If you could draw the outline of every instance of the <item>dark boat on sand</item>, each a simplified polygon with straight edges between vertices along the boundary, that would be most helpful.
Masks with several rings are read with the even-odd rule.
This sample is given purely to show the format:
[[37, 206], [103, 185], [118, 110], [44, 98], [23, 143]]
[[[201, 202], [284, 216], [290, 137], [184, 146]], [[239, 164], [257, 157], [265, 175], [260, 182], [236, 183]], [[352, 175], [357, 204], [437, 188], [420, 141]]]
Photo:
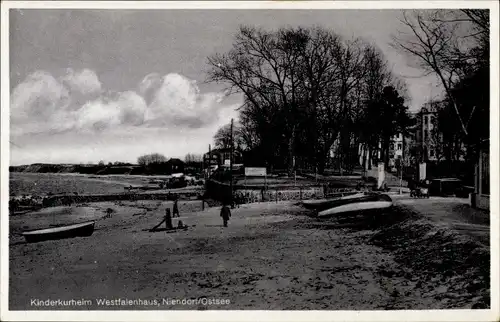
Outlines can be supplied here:
[[51, 240], [70, 238], [77, 237], [87, 237], [92, 235], [94, 230], [95, 221], [90, 221], [82, 223], [63, 226], [52, 228], [41, 229], [28, 231], [23, 232], [22, 234], [29, 243]]

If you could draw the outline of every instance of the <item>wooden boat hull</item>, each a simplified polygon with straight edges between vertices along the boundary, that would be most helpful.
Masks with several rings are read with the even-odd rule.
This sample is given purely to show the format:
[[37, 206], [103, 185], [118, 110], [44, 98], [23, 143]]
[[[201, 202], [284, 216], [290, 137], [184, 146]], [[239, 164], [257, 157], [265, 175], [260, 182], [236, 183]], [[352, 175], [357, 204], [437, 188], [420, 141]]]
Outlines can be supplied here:
[[87, 237], [92, 235], [94, 230], [95, 223], [96, 222], [93, 221], [84, 223], [65, 226], [52, 228], [42, 229], [30, 231], [26, 231], [21, 234], [25, 237], [27, 242], [31, 243], [44, 241], [78, 237]]
[[364, 214], [368, 213], [373, 214], [385, 211], [392, 207], [393, 204], [392, 201], [374, 201], [372, 202], [361, 202], [348, 204], [336, 207], [319, 212], [318, 215], [319, 218], [325, 218], [338, 215], [343, 215], [358, 214], [362, 213]]
[[361, 202], [365, 202], [376, 201], [380, 200], [380, 195], [374, 194], [367, 194], [361, 193], [357, 194], [338, 198], [327, 199], [323, 200], [305, 201], [304, 200], [303, 205], [305, 208], [315, 210], [319, 212], [339, 206], [354, 203]]

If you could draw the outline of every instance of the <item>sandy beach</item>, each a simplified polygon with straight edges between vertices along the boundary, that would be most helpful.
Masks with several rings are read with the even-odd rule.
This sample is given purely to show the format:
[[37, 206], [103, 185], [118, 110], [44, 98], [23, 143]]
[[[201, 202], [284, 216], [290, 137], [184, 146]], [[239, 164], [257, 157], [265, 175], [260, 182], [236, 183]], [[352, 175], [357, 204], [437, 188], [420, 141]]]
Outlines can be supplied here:
[[[287, 202], [251, 204], [234, 209], [228, 228], [223, 228], [218, 208], [209, 208], [202, 211], [200, 201], [180, 202], [181, 220], [189, 226], [188, 230], [171, 233], [146, 231], [160, 221], [166, 207], [171, 207], [171, 203], [156, 201], [101, 203], [69, 207], [58, 207], [43, 209], [39, 212], [11, 217], [9, 306], [13, 310], [63, 309], [85, 310], [140, 309], [331, 309], [336, 310], [469, 308], [475, 303], [489, 301], [489, 290], [485, 289], [480, 275], [463, 276], [458, 272], [445, 277], [436, 267], [434, 273], [421, 269], [412, 271], [412, 263], [404, 263], [405, 256], [389, 247], [383, 237], [386, 227], [397, 228], [392, 217], [373, 225], [332, 221], [324, 222], [307, 216], [302, 207]], [[32, 229], [87, 220], [97, 220], [95, 233], [90, 237], [26, 244], [19, 232], [25, 229]], [[181, 299], [221, 299], [230, 303], [207, 305], [198, 302], [182, 303]], [[416, 220], [398, 212], [396, 222], [406, 221], [407, 226]], [[461, 283], [476, 283], [476, 289], [456, 288]], [[110, 218], [104, 218], [107, 207], [115, 210]], [[54, 300], [54, 306], [39, 304], [47, 300]], [[81, 300], [80, 304], [58, 301]], [[398, 236], [393, 230], [390, 236]], [[173, 299], [181, 303], [172, 304]]]

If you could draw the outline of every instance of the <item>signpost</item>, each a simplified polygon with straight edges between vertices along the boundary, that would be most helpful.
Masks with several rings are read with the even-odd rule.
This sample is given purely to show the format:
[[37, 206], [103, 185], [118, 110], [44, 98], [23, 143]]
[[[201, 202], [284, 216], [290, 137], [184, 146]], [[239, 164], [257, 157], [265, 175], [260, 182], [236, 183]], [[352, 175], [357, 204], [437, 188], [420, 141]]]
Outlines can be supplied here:
[[425, 164], [424, 162], [419, 164], [419, 180], [425, 180], [427, 176], [426, 175], [426, 162]]
[[231, 137], [230, 135], [231, 140], [230, 159], [229, 158], [230, 172], [230, 189], [231, 197], [230, 195], [231, 208], [234, 208], [233, 197], [233, 154], [234, 148], [233, 129], [233, 119], [231, 119]]
[[379, 189], [381, 188], [384, 182], [385, 178], [385, 174], [384, 163], [382, 162], [381, 161], [378, 165], [378, 184], [377, 184]]
[[267, 174], [266, 168], [264, 167], [245, 167], [245, 176], [264, 176], [264, 178]]
[[247, 176], [260, 177], [264, 177], [265, 179], [264, 186], [265, 184], [265, 190], [267, 186], [267, 172], [265, 167], [245, 167], [245, 186], [246, 184], [246, 178]]

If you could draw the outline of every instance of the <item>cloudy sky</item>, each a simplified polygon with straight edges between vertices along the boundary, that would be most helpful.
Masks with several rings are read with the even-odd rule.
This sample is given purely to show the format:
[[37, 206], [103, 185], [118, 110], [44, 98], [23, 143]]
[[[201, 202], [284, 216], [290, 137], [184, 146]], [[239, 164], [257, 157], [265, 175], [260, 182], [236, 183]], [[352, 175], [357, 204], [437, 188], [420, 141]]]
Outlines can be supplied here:
[[205, 153], [217, 128], [237, 116], [236, 109], [242, 101], [239, 95], [224, 97], [223, 85], [205, 83], [207, 66], [206, 57], [215, 53], [228, 51], [239, 24], [255, 25], [265, 28], [320, 25], [332, 29], [348, 38], [359, 37], [376, 44], [386, 55], [395, 73], [406, 79], [410, 100], [408, 104], [412, 110], [418, 109], [427, 99], [438, 94], [432, 77], [420, 77], [421, 71], [410, 67], [413, 63], [388, 45], [392, 36], [400, 27], [401, 12], [397, 10], [122, 10], [11, 10], [10, 16], [11, 160], [12, 165], [38, 162], [65, 163], [124, 161], [134, 162], [143, 153], [158, 152], [170, 157], [183, 157], [187, 153]]

